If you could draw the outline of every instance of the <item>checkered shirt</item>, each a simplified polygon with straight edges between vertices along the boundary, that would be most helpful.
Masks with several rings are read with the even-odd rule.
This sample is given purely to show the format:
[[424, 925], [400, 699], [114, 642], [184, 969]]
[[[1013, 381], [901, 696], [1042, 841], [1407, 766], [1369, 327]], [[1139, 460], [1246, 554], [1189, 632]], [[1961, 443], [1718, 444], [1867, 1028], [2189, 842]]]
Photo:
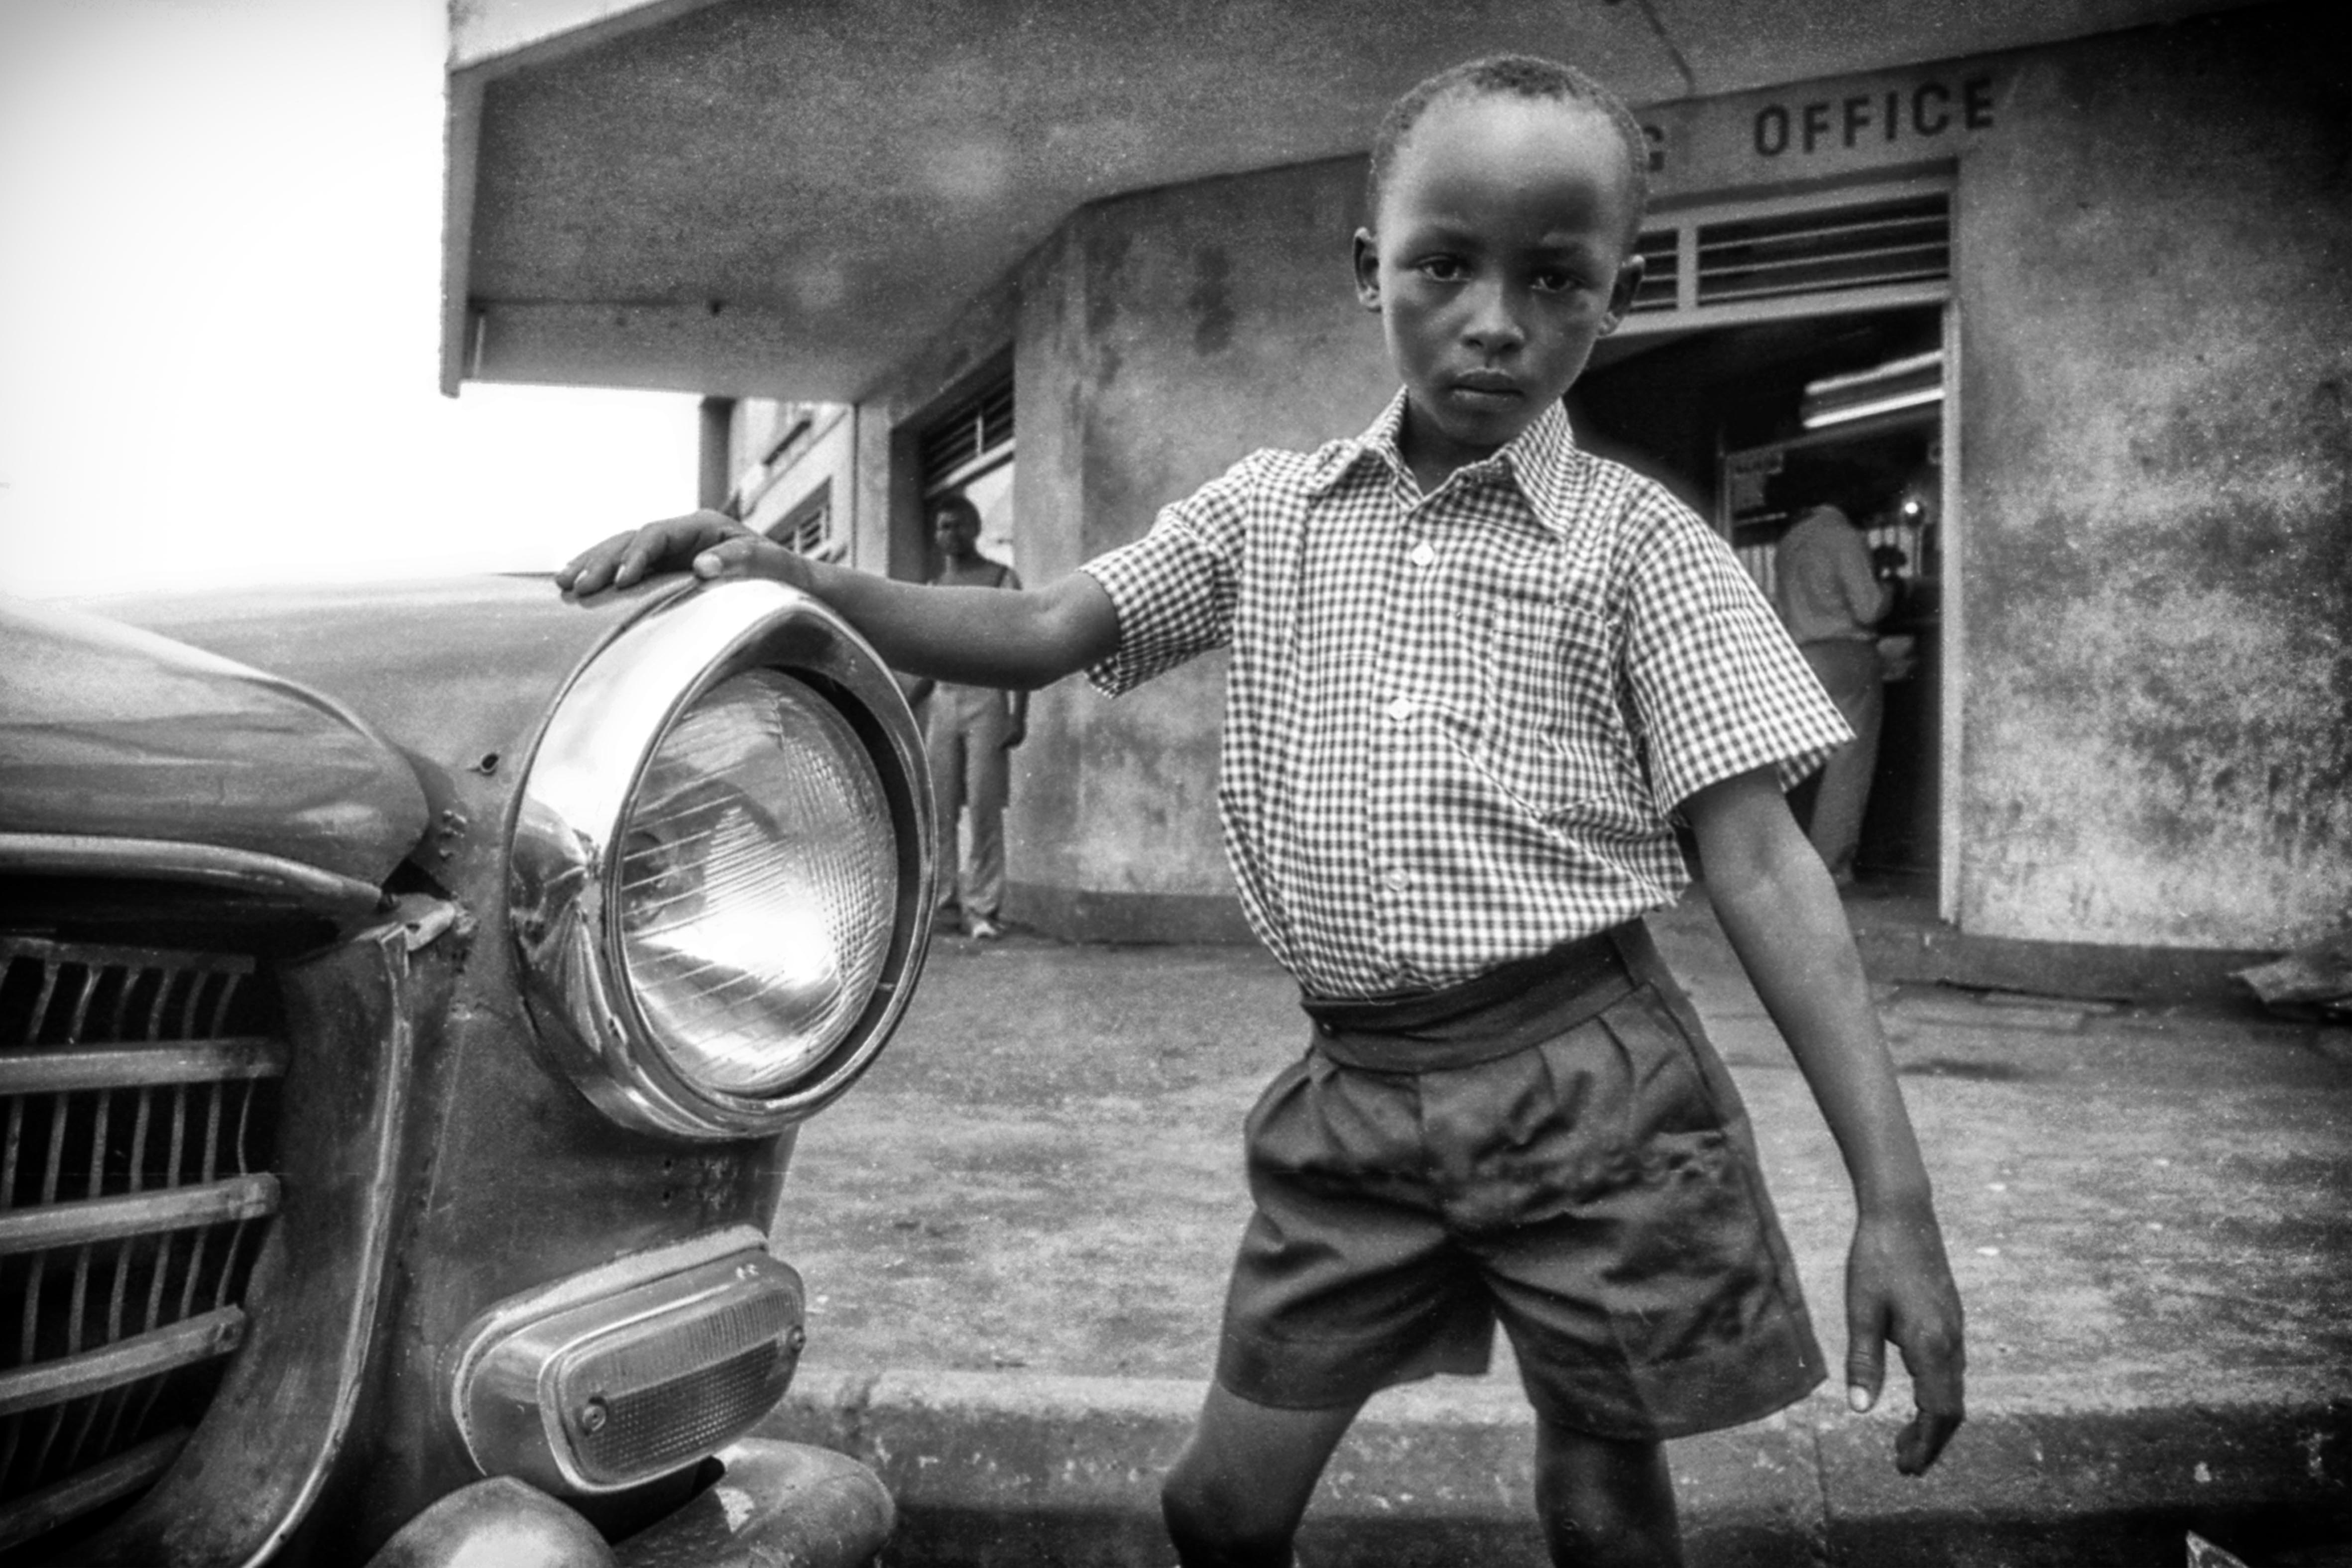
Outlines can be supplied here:
[[1852, 736], [1760, 594], [1715, 532], [1656, 483], [1579, 450], [1558, 404], [1493, 457], [1462, 468], [1425, 497], [1397, 450], [1402, 393], [1363, 435], [1306, 454], [1260, 450], [1160, 516], [1148, 536], [1086, 564], [1117, 608], [1120, 642], [1088, 680], [1113, 696], [1212, 647], [1232, 644], [1218, 797], [1228, 856], [1251, 926], [1310, 995], [1352, 998], [1444, 985], [1672, 903], [1688, 879], [1671, 821], [1678, 803], [1706, 785], [1769, 764], [1790, 785]]

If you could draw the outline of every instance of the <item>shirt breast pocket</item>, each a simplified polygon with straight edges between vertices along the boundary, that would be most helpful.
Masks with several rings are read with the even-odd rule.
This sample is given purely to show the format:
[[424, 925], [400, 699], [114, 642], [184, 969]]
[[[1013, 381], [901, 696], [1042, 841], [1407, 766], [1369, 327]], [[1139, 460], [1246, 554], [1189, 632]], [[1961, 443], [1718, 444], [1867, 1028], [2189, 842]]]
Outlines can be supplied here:
[[1615, 649], [1610, 623], [1595, 611], [1570, 599], [1505, 594], [1494, 600], [1481, 653], [1480, 750], [1499, 783], [1538, 814], [1546, 817], [1612, 791], [1621, 739], [1615, 696]]

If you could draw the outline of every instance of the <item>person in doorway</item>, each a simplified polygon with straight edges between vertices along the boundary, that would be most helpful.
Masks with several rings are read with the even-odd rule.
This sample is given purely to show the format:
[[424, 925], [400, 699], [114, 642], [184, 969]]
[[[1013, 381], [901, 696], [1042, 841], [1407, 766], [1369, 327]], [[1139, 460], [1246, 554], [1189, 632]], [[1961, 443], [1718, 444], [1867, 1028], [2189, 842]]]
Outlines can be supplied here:
[[[976, 940], [993, 940], [1003, 935], [1000, 917], [1005, 876], [1003, 817], [1009, 791], [1009, 752], [1025, 738], [1026, 692], [938, 681], [931, 683], [924, 702], [924, 746], [933, 782], [940, 841], [936, 897], [942, 920], [960, 912], [963, 931]], [[931, 512], [934, 541], [941, 561], [930, 586], [1018, 589], [1022, 584], [1013, 569], [982, 556], [977, 548], [982, 522], [977, 507], [964, 496], [950, 495], [938, 501]], [[964, 825], [959, 854], [959, 819]]]
[[1536, 1501], [1553, 1561], [1601, 1568], [1683, 1563], [1664, 1439], [1754, 1419], [1801, 1398], [1824, 1373], [1735, 1089], [1643, 925], [1686, 881], [1675, 824], [1690, 823], [1717, 914], [1793, 1053], [1848, 1164], [1858, 1217], [1845, 1278], [1849, 1403], [1875, 1403], [1890, 1342], [1910, 1369], [1919, 1408], [1895, 1443], [1898, 1469], [1925, 1471], [1962, 1421], [1962, 1321], [1925, 1168], [1841, 904], [1780, 793], [1849, 734], [1724, 541], [1662, 487], [1576, 445], [1561, 399], [1637, 289], [1647, 144], [1622, 102], [1572, 68], [1517, 55], [1475, 61], [1430, 78], [1393, 107], [1377, 136], [1353, 268], [1359, 302], [1379, 315], [1402, 388], [1363, 434], [1309, 452], [1257, 451], [1161, 514], [1149, 534], [1032, 591], [930, 591], [791, 556], [709, 512], [653, 524], [589, 549], [557, 575], [564, 590], [589, 594], [660, 569], [780, 577], [827, 600], [897, 664], [948, 678], [1035, 686], [1080, 670], [1114, 695], [1213, 647], [1231, 646], [1219, 788], [1228, 852], [1253, 928], [1297, 978], [1311, 1024], [1307, 1051], [1276, 1075], [1244, 1125], [1254, 1215], [1234, 1260], [1215, 1380], [1161, 1493], [1167, 1524], [1184, 1564], [1289, 1564], [1294, 1533], [1333, 1448], [1373, 1391], [1433, 1372], [1483, 1369], [1499, 1320], [1536, 1412]]
[[1824, 504], [1807, 508], [1779, 543], [1774, 572], [1776, 610], [1803, 657], [1854, 735], [1823, 763], [1806, 833], [1839, 888], [1855, 881], [1854, 862], [1876, 758], [1884, 708], [1883, 680], [1874, 629], [1893, 607], [1895, 592], [1848, 514], [1838, 506]]

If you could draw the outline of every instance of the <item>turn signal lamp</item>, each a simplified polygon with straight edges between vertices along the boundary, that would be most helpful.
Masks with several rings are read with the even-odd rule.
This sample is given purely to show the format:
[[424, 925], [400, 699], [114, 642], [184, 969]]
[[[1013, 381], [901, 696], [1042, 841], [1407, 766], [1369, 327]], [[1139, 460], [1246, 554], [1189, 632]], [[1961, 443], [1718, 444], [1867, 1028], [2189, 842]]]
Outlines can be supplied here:
[[498, 1304], [461, 1335], [454, 1361], [452, 1410], [470, 1457], [484, 1475], [514, 1475], [559, 1496], [601, 1493], [634, 1487], [698, 1461], [751, 1428], [780, 1401], [791, 1381], [804, 1338], [802, 1283], [794, 1270], [768, 1254], [755, 1229], [741, 1228], [612, 1265]]

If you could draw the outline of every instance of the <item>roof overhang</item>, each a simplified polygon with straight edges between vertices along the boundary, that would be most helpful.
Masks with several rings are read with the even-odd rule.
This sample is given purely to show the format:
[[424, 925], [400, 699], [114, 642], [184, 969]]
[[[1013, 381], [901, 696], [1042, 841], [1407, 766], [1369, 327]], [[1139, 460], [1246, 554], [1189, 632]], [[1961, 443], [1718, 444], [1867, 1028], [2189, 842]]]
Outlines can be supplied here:
[[1520, 49], [1576, 60], [1639, 106], [2026, 47], [2230, 8], [2226, 0], [1228, 0], [1127, 8], [1091, 0], [1011, 0], [969, 7], [924, 0], [837, 0], [822, 6], [746, 0], [452, 0], [443, 389], [467, 379], [652, 388], [819, 400], [858, 401], [1087, 202], [1242, 171], [1360, 153], [1388, 101], [1430, 70], [1482, 53]]

